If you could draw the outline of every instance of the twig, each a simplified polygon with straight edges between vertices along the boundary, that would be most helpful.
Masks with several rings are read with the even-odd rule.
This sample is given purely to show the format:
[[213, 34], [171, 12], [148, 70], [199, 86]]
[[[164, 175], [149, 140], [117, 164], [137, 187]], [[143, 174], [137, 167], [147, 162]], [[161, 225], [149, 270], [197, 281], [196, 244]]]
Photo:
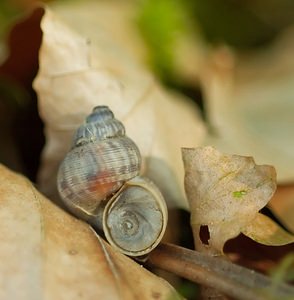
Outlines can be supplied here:
[[[213, 257], [209, 255], [170, 244], [160, 244], [149, 256], [148, 263], [161, 269], [165, 270], [192, 281], [208, 287], [212, 287], [229, 296], [242, 300], [289, 299], [294, 299], [294, 287], [282, 282], [274, 291], [270, 289], [274, 283], [270, 278], [254, 271], [240, 266], [218, 257]], [[269, 290], [271, 294], [269, 296]]]

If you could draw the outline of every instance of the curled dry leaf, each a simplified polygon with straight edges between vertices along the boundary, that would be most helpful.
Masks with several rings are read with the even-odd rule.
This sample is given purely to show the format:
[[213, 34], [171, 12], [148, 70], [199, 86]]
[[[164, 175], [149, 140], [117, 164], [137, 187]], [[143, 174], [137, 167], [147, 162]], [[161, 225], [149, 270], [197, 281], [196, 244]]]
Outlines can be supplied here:
[[191, 222], [194, 231], [199, 234], [200, 225], [208, 225], [210, 236], [209, 244], [217, 250], [222, 251], [224, 243], [229, 239], [235, 237], [241, 232], [261, 243], [276, 245], [286, 244], [293, 241], [293, 237], [286, 233], [275, 224], [259, 214], [258, 211], [268, 203], [276, 188], [276, 175], [274, 167], [263, 165], [256, 165], [251, 157], [246, 157], [235, 155], [225, 155], [210, 147], [201, 147], [194, 149], [182, 149], [185, 171], [185, 189], [190, 204], [191, 214]]
[[[150, 75], [133, 61], [115, 41], [111, 39], [111, 35], [100, 28], [94, 27], [91, 32], [84, 32], [80, 35], [66, 25], [50, 10], [46, 9], [41, 24], [43, 35], [39, 59], [40, 67], [38, 75], [34, 83], [34, 87], [38, 94], [40, 115], [45, 123], [45, 131], [47, 143], [42, 156], [42, 164], [39, 176], [40, 189], [51, 197], [56, 199], [56, 175], [59, 163], [69, 149], [73, 133], [93, 107], [99, 105], [108, 105], [119, 120], [124, 123], [127, 133], [137, 144], [143, 156], [143, 173], [152, 179], [161, 189], [170, 205], [186, 206], [182, 184], [184, 173], [181, 160], [180, 146], [196, 146], [200, 144], [204, 135], [204, 126], [199, 117], [198, 111], [191, 103], [177, 95], [168, 93], [161, 88]], [[78, 14], [74, 21], [77, 30], [79, 30], [79, 20]]]
[[0, 234], [1, 238], [0, 257], [0, 299], [7, 299], [82, 299], [167, 299], [173, 294], [178, 300], [179, 297], [168, 283], [149, 272], [125, 256], [115, 251], [98, 236], [94, 232], [88, 225], [74, 218], [53, 204], [36, 190], [27, 179], [10, 171], [4, 167], [0, 166], [1, 181], [0, 186]]
[[255, 217], [253, 221], [244, 229], [243, 228], [243, 233], [247, 236], [260, 243], [271, 246], [275, 246], [288, 244], [294, 242], [294, 236], [290, 234], [281, 228], [278, 224], [273, 221], [268, 217], [262, 214], [258, 213]]

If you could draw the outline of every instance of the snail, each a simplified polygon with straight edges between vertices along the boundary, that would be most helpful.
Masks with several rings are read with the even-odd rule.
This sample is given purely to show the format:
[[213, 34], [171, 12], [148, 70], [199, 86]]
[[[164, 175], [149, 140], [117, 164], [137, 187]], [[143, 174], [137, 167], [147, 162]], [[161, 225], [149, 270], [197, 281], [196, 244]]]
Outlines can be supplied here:
[[140, 151], [136, 145], [125, 133], [124, 125], [115, 118], [111, 110], [106, 106], [97, 106], [74, 134], [72, 146], [59, 167], [57, 178], [57, 187], [62, 200], [69, 210], [78, 217], [88, 222], [96, 229], [102, 231], [110, 244], [124, 254], [135, 257], [147, 254], [156, 247], [163, 237], [167, 223], [167, 206], [160, 191], [150, 179], [140, 176], [141, 160]]

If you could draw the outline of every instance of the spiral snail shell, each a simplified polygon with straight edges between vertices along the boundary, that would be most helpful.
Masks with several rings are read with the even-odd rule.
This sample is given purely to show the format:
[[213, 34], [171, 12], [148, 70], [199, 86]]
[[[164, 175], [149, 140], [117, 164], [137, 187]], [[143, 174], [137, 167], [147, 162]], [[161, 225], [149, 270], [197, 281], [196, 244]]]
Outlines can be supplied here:
[[106, 200], [108, 196], [115, 192], [128, 180], [138, 175], [140, 170], [141, 158], [139, 150], [134, 142], [129, 138], [125, 136], [125, 131], [124, 127], [119, 121], [115, 119], [112, 112], [106, 106], [100, 106], [95, 108], [91, 114], [87, 117], [84, 124], [79, 127], [74, 136], [73, 141], [72, 148], [65, 157], [59, 168], [57, 183], [59, 192], [66, 205], [87, 215], [91, 215], [100, 204], [101, 201]]
[[123, 253], [130, 256], [141, 256], [146, 254], [156, 247], [163, 235], [167, 224], [167, 210], [165, 202], [159, 190], [149, 179], [139, 176], [141, 164], [141, 156], [138, 148], [134, 142], [125, 135], [125, 129], [122, 123], [115, 118], [111, 110], [106, 106], [97, 106], [75, 133], [71, 149], [65, 157], [59, 168], [57, 179], [57, 185], [59, 193], [63, 201], [70, 211], [78, 217], [87, 221], [94, 227], [103, 231], [108, 242]]

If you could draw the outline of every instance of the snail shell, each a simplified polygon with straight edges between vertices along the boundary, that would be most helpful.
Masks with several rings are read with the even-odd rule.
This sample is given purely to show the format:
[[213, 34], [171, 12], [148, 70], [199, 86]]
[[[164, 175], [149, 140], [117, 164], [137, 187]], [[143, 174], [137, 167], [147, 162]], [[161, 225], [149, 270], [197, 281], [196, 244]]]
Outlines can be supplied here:
[[72, 213], [90, 223], [94, 227], [103, 231], [107, 240], [123, 253], [132, 256], [142, 256], [151, 251], [160, 241], [165, 231], [167, 220], [167, 210], [165, 202], [159, 190], [150, 180], [138, 176], [140, 171], [141, 157], [139, 150], [135, 143], [125, 135], [125, 129], [122, 123], [116, 119], [107, 106], [99, 106], [94, 108], [92, 113], [86, 118], [85, 123], [78, 128], [74, 136], [71, 149], [65, 157], [59, 168], [57, 179], [57, 185], [61, 198]]
[[79, 127], [74, 137], [72, 149], [68, 153], [61, 164], [59, 168], [57, 179], [57, 185], [59, 193], [64, 202], [72, 212], [80, 216], [84, 217], [93, 213], [103, 200], [115, 192], [128, 180], [138, 175], [140, 171], [141, 161], [141, 156], [138, 148], [134, 142], [129, 138], [125, 136], [125, 131], [124, 127], [119, 121], [115, 119], [112, 112], [104, 106], [94, 108], [93, 112], [87, 118], [84, 124]]
[[124, 254], [132, 256], [141, 256], [147, 254], [156, 247], [163, 237], [167, 223], [167, 208], [164, 200], [159, 190], [148, 178], [136, 177], [127, 182], [119, 191], [107, 204], [103, 213], [103, 231], [109, 243], [118, 249]]

